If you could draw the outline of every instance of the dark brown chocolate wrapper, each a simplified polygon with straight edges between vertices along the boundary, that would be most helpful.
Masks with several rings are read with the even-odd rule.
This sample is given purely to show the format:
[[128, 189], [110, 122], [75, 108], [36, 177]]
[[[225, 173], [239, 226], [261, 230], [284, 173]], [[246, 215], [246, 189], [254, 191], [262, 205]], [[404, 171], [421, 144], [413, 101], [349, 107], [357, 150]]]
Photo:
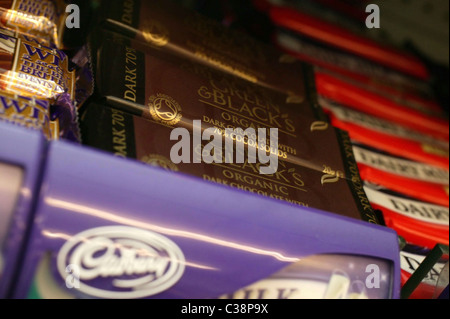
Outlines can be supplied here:
[[378, 224], [377, 218], [368, 201], [362, 188], [358, 190], [357, 178], [351, 179], [336, 178], [317, 170], [280, 160], [277, 173], [270, 175], [260, 175], [257, 168], [257, 164], [252, 164], [247, 161], [242, 164], [213, 163], [209, 164], [203, 163], [199, 164], [185, 163], [174, 164], [170, 157], [171, 148], [177, 141], [170, 141], [171, 128], [161, 124], [107, 106], [94, 103], [90, 103], [83, 112], [80, 120], [84, 144], [93, 147], [110, 152], [119, 157], [136, 159], [151, 165], [163, 167], [169, 170], [196, 176], [205, 180], [210, 181], [299, 205], [307, 206], [353, 218]]
[[[241, 79], [215, 70], [194, 62], [150, 48], [144, 52], [132, 47], [136, 43], [119, 36], [119, 38], [104, 38], [101, 46], [92, 55], [97, 56], [96, 71], [96, 82], [97, 98], [125, 111], [171, 127], [185, 127], [192, 130], [193, 120], [201, 120], [203, 128], [213, 127], [222, 132], [228, 128], [255, 128], [277, 128], [279, 132], [279, 148], [280, 158], [292, 163], [322, 171], [328, 168], [333, 171], [341, 172], [344, 177], [348, 163], [340, 144], [340, 138], [335, 129], [327, 123], [304, 114], [304, 109], [309, 108], [309, 104], [286, 104], [283, 94], [250, 83]], [[114, 51], [114, 55], [109, 54]]]
[[[113, 3], [105, 2], [101, 12], [101, 19], [105, 26], [110, 29], [136, 39], [139, 46], [150, 46], [167, 53], [175, 54], [189, 60], [209, 66], [257, 84], [283, 93], [286, 100], [300, 103], [308, 99], [308, 91], [315, 81], [307, 79], [303, 63], [243, 33], [226, 28], [217, 22], [199, 14], [194, 11], [188, 10], [170, 1], [114, 1]], [[312, 110], [314, 116], [321, 116], [319, 110]]]

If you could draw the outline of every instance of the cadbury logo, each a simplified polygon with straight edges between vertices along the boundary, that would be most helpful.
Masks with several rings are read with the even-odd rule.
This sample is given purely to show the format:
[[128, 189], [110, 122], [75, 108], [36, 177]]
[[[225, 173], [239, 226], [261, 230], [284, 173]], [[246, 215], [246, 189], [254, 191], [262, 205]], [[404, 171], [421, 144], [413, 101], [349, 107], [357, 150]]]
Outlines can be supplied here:
[[185, 267], [185, 258], [179, 247], [169, 239], [159, 234], [131, 227], [117, 226], [111, 226], [92, 229], [77, 234], [64, 244], [57, 257], [57, 265], [59, 274], [65, 279], [66, 275], [66, 267], [70, 265], [77, 268], [80, 282], [79, 288], [81, 292], [94, 297], [118, 299], [144, 298], [161, 293], [176, 284], [183, 275]]

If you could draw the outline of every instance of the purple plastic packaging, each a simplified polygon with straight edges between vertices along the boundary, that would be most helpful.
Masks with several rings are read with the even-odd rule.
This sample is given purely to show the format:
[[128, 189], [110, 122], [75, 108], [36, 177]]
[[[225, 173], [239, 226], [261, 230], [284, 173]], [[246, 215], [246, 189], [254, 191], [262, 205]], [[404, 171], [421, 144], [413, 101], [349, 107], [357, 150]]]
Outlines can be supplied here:
[[45, 146], [44, 135], [37, 131], [27, 130], [9, 123], [0, 123], [0, 215], [0, 298], [7, 298], [15, 279], [16, 271], [19, 267], [19, 259], [23, 250], [32, 214], [34, 202], [37, 196], [39, 179]]
[[[290, 295], [299, 297], [400, 298], [400, 273], [398, 236], [391, 229], [313, 209], [302, 208], [219, 185], [211, 184], [183, 174], [171, 172], [130, 160], [113, 157], [106, 153], [63, 141], [51, 141], [49, 147], [42, 185], [22, 266], [14, 288], [13, 298], [154, 298], [177, 299], [286, 297]], [[313, 297], [305, 295], [292, 286], [297, 281], [302, 284], [320, 284]], [[288, 290], [273, 296], [273, 288], [284, 284]], [[265, 285], [267, 292], [265, 296], [251, 293], [261, 290], [258, 285]]]

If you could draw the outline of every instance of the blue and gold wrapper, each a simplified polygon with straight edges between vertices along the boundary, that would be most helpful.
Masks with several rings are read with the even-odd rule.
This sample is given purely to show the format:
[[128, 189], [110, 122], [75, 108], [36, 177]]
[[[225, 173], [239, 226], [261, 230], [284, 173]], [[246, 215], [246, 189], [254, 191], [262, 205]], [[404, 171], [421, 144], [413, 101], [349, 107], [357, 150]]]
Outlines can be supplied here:
[[48, 46], [53, 44], [60, 49], [62, 46], [62, 37], [65, 25], [66, 15], [66, 9], [67, 3], [63, 0], [43, 0], [39, 1], [33, 0], [11, 0], [7, 1], [0, 1], [0, 27], [14, 31], [25, 36], [30, 36], [38, 38]]
[[[1, 117], [9, 122], [18, 123], [22, 126], [40, 128], [47, 138], [64, 138], [75, 141], [80, 141], [80, 135], [78, 127], [77, 107], [86, 96], [90, 93], [77, 88], [76, 80], [84, 75], [77, 72], [83, 68], [75, 65], [63, 51], [44, 45], [41, 39], [15, 36], [10, 30], [0, 29], [0, 94], [4, 103], [1, 113]], [[77, 98], [76, 92], [83, 92], [83, 98]], [[27, 101], [27, 106], [19, 106]], [[39, 107], [29, 106], [32, 104]]]

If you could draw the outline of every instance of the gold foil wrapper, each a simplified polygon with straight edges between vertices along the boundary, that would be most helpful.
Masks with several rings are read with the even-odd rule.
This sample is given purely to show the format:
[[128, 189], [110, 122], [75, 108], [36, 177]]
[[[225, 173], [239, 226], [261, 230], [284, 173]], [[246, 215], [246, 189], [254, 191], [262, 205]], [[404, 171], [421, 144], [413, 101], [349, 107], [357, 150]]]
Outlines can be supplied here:
[[62, 33], [66, 16], [65, 9], [65, 4], [63, 0], [43, 0], [39, 1], [33, 0], [16, 0], [12, 1], [0, 1], [0, 27], [14, 31], [25, 36], [29, 36], [36, 37], [45, 42], [46, 45], [55, 44], [59, 49], [62, 45]]
[[13, 94], [55, 101], [60, 94], [67, 93], [74, 99], [75, 72], [69, 71], [69, 63], [68, 58], [62, 51], [41, 45], [39, 42], [32, 40], [28, 41], [24, 39], [14, 36], [9, 32], [4, 30], [0, 30], [0, 89]]
[[48, 140], [57, 139], [59, 135], [59, 125], [58, 121], [51, 121], [50, 116], [50, 105], [47, 101], [10, 94], [2, 91], [0, 93], [0, 121], [11, 123], [27, 128], [41, 131]]

